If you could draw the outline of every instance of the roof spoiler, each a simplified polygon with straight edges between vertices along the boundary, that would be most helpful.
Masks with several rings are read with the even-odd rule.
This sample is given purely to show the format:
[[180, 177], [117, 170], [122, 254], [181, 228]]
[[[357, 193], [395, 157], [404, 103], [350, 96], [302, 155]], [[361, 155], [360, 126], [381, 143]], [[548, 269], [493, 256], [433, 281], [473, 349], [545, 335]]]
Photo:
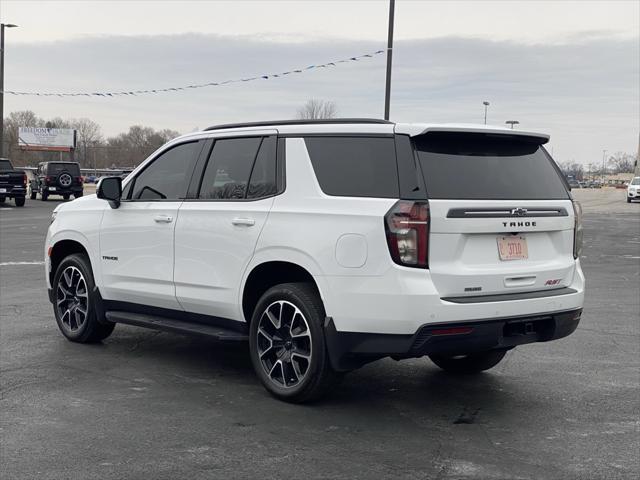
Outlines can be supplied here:
[[510, 129], [499, 127], [489, 127], [473, 125], [474, 126], [460, 126], [452, 125], [428, 126], [417, 124], [396, 124], [395, 133], [400, 134], [405, 134], [412, 136], [424, 135], [432, 132], [451, 133], [466, 133], [492, 135], [510, 136], [519, 138], [526, 141], [543, 145], [549, 141], [550, 137], [549, 135], [541, 133]]

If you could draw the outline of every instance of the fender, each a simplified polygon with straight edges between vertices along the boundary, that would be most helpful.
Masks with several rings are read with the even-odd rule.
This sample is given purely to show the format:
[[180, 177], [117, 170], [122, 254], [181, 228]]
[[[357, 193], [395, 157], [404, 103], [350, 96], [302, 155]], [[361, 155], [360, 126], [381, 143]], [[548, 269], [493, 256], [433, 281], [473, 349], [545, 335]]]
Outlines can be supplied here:
[[313, 277], [317, 285], [322, 300], [325, 305], [325, 309], [328, 310], [327, 304], [329, 289], [328, 283], [321, 268], [314, 258], [305, 252], [299, 249], [288, 247], [269, 247], [256, 251], [244, 271], [239, 289], [237, 293], [237, 303], [239, 306], [241, 316], [238, 318], [243, 318], [241, 309], [243, 292], [247, 280], [251, 272], [257, 267], [262, 264], [273, 261], [287, 262], [295, 264], [307, 270]]

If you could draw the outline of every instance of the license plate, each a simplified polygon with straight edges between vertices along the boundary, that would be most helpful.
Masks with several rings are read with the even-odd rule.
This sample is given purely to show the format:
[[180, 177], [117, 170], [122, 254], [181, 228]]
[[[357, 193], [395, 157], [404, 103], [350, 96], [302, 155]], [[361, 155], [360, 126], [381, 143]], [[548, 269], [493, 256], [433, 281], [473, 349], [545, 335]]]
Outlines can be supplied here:
[[7, 190], [4, 188], [0, 188], [0, 193], [6, 193]]
[[500, 260], [505, 261], [513, 260], [528, 259], [528, 250], [526, 238], [522, 236], [501, 236], [497, 238], [498, 251]]
[[48, 187], [48, 190], [51, 191], [56, 191], [56, 187]]

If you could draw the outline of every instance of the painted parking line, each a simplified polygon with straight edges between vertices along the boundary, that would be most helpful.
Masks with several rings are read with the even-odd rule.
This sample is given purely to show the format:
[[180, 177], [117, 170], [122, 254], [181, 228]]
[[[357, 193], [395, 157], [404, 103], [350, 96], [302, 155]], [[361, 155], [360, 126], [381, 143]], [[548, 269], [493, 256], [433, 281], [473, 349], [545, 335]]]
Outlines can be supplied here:
[[29, 262], [25, 261], [23, 262], [2, 262], [1, 261], [0, 266], [5, 266], [24, 265], [44, 265], [44, 261], [33, 261]]

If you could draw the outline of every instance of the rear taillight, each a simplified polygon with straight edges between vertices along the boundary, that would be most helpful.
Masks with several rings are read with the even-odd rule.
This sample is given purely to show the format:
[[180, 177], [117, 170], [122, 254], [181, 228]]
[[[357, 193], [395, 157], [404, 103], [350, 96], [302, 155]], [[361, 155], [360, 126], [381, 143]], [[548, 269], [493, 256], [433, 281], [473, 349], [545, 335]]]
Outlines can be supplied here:
[[51, 177], [47, 176], [46, 178], [45, 176], [45, 183], [48, 184], [51, 182]]
[[27, 175], [25, 174], [23, 174], [23, 184], [26, 188], [27, 182]]
[[83, 177], [79, 176], [81, 177], [75, 177], [76, 181], [81, 184], [83, 183]]
[[579, 258], [582, 252], [583, 242], [583, 236], [582, 213], [582, 208], [579, 202], [573, 199], [574, 219], [574, 246], [573, 253], [575, 259]]
[[398, 200], [385, 216], [385, 225], [387, 241], [390, 253], [394, 262], [404, 266], [422, 268], [428, 268], [429, 211], [428, 202], [420, 201]]

